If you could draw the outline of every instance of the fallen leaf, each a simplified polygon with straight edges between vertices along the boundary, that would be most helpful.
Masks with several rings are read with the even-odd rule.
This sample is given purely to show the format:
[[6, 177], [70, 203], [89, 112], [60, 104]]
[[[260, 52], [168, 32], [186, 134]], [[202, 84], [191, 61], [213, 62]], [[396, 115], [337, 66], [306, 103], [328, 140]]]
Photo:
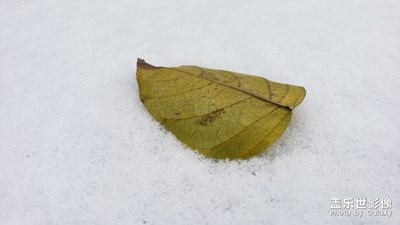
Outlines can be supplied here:
[[170, 131], [182, 142], [193, 149], [208, 157], [223, 159], [244, 159], [257, 155], [273, 144], [285, 131], [291, 119], [292, 109], [301, 103], [305, 96], [306, 90], [302, 87], [274, 82], [261, 77], [220, 70], [208, 69], [195, 66], [165, 67], [155, 67], [141, 59], [137, 60], [137, 78], [141, 100], [153, 117]]

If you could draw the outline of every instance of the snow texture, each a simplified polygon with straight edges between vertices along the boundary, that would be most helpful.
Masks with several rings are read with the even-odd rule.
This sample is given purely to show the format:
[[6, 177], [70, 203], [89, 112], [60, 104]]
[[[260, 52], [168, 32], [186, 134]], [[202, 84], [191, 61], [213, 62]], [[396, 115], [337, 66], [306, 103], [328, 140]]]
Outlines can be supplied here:
[[[97, 0], [33, 1], [2, 0], [0, 4], [0, 225], [95, 224], [400, 224], [400, 173], [399, 154], [400, 138], [400, 0], [277, 1], [194, 1], [190, 0], [168, 1], [101, 1]], [[308, 90], [304, 103], [294, 110], [292, 123], [278, 142], [262, 155], [245, 161], [218, 161], [205, 158], [186, 148], [169, 133], [153, 120], [140, 101], [135, 77], [137, 56], [159, 66], [195, 65], [264, 76], [274, 81], [302, 85]], [[389, 217], [330, 216], [331, 198], [391, 198], [393, 214]]]

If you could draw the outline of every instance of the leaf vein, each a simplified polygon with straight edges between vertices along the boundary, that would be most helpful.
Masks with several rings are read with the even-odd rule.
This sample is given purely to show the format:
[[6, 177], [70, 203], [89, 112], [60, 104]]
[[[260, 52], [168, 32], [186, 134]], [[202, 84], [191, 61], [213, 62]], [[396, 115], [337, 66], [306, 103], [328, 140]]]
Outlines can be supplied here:
[[230, 85], [226, 84], [210, 79], [203, 77], [197, 76], [193, 74], [189, 73], [185, 71], [180, 70], [176, 68], [170, 68], [170, 69], [185, 73], [186, 73], [197, 78], [203, 79], [219, 84], [236, 90], [251, 96], [253, 97], [261, 100], [267, 102], [283, 107], [288, 108], [290, 109], [291, 108], [287, 105], [281, 104], [280, 102], [276, 102], [265, 98], [261, 96], [255, 94]]
[[[213, 111], [213, 110], [204, 114], [195, 116], [189, 117], [182, 119], [170, 119], [164, 118], [164, 120], [162, 121], [169, 120], [177, 120], [179, 121], [191, 119], [201, 117], [206, 115]], [[251, 99], [251, 97], [244, 99], [234, 103], [230, 104], [226, 106], [222, 107], [223, 108], [225, 109], [233, 106], [243, 102], [249, 99]]]
[[269, 112], [265, 115], [259, 118], [250, 124], [242, 130], [237, 133], [228, 139], [226, 140], [222, 143], [212, 147], [211, 149], [213, 149], [229, 141], [245, 131], [246, 130], [250, 128], [250, 126], [251, 126], [259, 121], [263, 119], [267, 116], [269, 115], [278, 109], [280, 108], [278, 107]]
[[278, 122], [276, 126], [274, 126], [274, 128], [269, 131], [261, 140], [261, 141], [256, 144], [253, 148], [248, 151], [248, 154], [252, 155], [252, 150], [253, 150], [259, 145], [274, 131], [283, 121], [287, 119], [287, 118], [290, 114], [290, 110], [287, 115], [282, 119]]
[[170, 97], [182, 95], [187, 93], [201, 89], [202, 89], [211, 85], [213, 84], [211, 83], [209, 84], [208, 84], [204, 86], [199, 87], [194, 89], [190, 89], [190, 90], [185, 92], [181, 92], [177, 94], [171, 95], [159, 96], [151, 97], [147, 97], [146, 101], [148, 99], [157, 99]]

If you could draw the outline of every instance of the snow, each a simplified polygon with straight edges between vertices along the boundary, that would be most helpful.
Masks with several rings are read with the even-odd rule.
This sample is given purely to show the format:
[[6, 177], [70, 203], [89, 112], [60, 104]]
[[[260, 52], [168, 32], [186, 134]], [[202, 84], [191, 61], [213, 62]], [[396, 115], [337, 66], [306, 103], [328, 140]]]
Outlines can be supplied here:
[[[384, 224], [400, 224], [400, 157], [399, 153], [400, 139], [400, 2], [395, 0], [370, 1], [356, 0], [321, 1], [310, 0], [298, 1], [192, 1], [188, 0], [168, 1], [60, 1], [21, 1], [0, 1], [0, 225], [91, 224]], [[305, 100], [294, 112], [292, 122], [283, 137], [264, 154], [246, 161], [218, 161], [205, 158], [187, 149], [151, 118], [139, 100], [135, 72], [135, 63], [138, 56], [157, 66], [176, 66], [189, 64], [264, 76], [274, 81], [302, 85], [308, 90]], [[391, 198], [393, 215], [389, 216], [330, 216], [331, 198], [359, 198]]]

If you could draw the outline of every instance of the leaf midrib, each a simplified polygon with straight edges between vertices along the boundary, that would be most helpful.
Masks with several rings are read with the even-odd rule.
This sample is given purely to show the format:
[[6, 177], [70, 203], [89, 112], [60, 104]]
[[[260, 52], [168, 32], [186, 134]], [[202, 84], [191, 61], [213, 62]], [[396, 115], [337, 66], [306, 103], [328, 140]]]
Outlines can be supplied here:
[[[208, 80], [208, 81], [216, 83], [220, 85], [228, 87], [246, 94], [263, 101], [277, 105], [281, 107], [283, 107], [287, 108], [291, 110], [294, 108], [277, 102], [276, 102], [253, 93], [247, 91], [230, 85], [225, 83], [220, 82], [210, 79], [200, 76], [198, 76], [188, 72], [175, 68], [167, 68], [170, 69], [175, 70], [189, 75], [193, 76], [197, 78]], [[203, 73], [203, 71], [200, 67], [194, 66], [193, 67], [199, 68]], [[284, 98], [287, 93], [283, 96], [282, 100]]]

